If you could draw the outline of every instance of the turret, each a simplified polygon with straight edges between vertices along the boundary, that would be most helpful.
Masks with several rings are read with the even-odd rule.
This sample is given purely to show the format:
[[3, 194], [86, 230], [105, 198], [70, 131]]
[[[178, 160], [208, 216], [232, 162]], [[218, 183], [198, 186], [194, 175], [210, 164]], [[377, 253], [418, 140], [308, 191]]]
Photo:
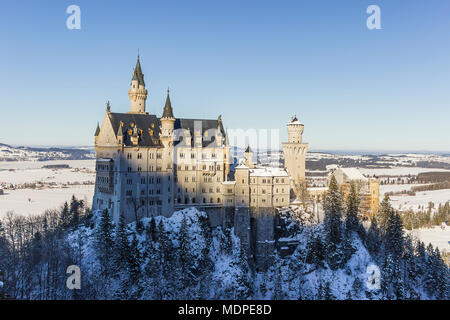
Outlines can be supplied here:
[[249, 145], [244, 153], [245, 161], [245, 165], [250, 168], [254, 168], [255, 167], [253, 157], [253, 152]]
[[292, 187], [296, 190], [295, 186], [299, 186], [304, 182], [305, 178], [305, 171], [306, 155], [308, 148], [308, 144], [302, 142], [302, 135], [304, 130], [304, 126], [295, 115], [287, 125], [288, 137], [288, 142], [282, 143], [284, 158], [284, 165], [288, 172], [294, 183]]
[[174, 130], [175, 118], [173, 114], [173, 110], [171, 104], [170, 96], [170, 92], [168, 88], [167, 93], [167, 95], [165, 105], [164, 107], [162, 116], [160, 120], [161, 122], [161, 130], [160, 137], [162, 142], [172, 142], [173, 144], [173, 134]]
[[146, 101], [148, 92], [145, 88], [144, 75], [141, 68], [140, 62], [139, 55], [138, 56], [136, 66], [133, 72], [133, 74], [130, 89], [128, 90], [128, 94], [130, 101], [130, 109], [129, 113], [146, 113], [145, 108]]

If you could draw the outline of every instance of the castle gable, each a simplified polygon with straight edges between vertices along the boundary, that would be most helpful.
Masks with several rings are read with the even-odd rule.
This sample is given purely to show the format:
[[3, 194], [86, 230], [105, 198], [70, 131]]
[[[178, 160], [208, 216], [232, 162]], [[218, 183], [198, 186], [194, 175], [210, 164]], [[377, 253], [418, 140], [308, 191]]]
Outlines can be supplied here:
[[[194, 145], [194, 134], [197, 127], [195, 126], [201, 127], [202, 132], [201, 133], [203, 138], [202, 141], [202, 147], [222, 147], [222, 145], [218, 145], [214, 135], [207, 137], [205, 136], [205, 132], [209, 130], [215, 130], [219, 129], [224, 138], [226, 134], [220, 119], [213, 120], [207, 119], [190, 119], [180, 118], [175, 120], [174, 129], [184, 129], [189, 131], [192, 140], [190, 145]], [[180, 143], [182, 141], [178, 141], [174, 144]]]
[[134, 146], [132, 139], [132, 137], [137, 137], [139, 146], [144, 146], [148, 147], [155, 146], [162, 146], [159, 139], [160, 127], [160, 121], [155, 115], [147, 114], [118, 113], [110, 113], [110, 119], [114, 132], [118, 132], [118, 131], [122, 123], [123, 144], [126, 146]]

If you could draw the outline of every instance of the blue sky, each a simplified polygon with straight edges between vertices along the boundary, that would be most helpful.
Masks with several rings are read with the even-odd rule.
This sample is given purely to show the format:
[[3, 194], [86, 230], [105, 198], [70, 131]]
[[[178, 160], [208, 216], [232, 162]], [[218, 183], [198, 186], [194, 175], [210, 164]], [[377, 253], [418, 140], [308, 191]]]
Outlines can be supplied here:
[[[310, 149], [395, 150], [437, 150], [450, 151], [450, 4], [449, 0], [419, 1], [331, 1], [102, 1], [1, 1], [0, 6], [0, 103], [1, 118], [0, 143], [38, 145], [92, 145], [96, 123], [104, 118], [106, 100], [110, 100], [114, 112], [127, 112], [129, 107], [127, 92], [138, 48], [148, 90], [147, 111], [161, 115], [167, 89], [170, 85], [175, 116], [191, 118], [215, 118], [221, 113], [227, 128], [281, 129], [281, 139], [286, 139], [285, 124], [294, 113], [305, 125], [304, 140], [310, 143]], [[66, 25], [66, 9], [71, 3], [81, 7], [81, 30], [67, 30]], [[366, 9], [372, 3], [381, 7], [381, 30], [368, 30], [366, 26]]]

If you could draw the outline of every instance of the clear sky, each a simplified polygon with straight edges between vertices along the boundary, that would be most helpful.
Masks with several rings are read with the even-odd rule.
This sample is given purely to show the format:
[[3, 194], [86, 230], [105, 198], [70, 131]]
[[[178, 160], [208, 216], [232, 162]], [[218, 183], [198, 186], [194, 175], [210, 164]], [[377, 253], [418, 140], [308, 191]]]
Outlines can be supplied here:
[[[285, 125], [294, 113], [305, 125], [304, 139], [312, 149], [393, 150], [450, 150], [450, 0], [418, 1], [345, 0], [275, 1], [195, 1], [85, 1], [77, 0], [31, 1], [1, 1], [0, 6], [0, 143], [35, 145], [92, 145], [96, 123], [104, 118], [106, 100], [110, 100], [113, 112], [126, 112], [129, 108], [127, 92], [138, 48], [148, 90], [147, 111], [161, 116], [167, 86], [171, 87], [171, 95], [175, 116], [191, 118], [216, 118], [221, 113], [226, 128], [281, 128], [281, 140], [286, 138]], [[366, 27], [367, 7], [375, 3], [381, 7], [381, 30], [370, 30]], [[66, 29], [67, 8], [71, 3], [81, 7], [81, 30]]]

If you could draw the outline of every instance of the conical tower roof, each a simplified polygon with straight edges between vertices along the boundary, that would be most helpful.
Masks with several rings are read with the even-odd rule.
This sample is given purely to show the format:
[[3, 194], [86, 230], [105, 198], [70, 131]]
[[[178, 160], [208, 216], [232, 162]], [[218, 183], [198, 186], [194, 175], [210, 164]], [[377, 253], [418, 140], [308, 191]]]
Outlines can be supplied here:
[[164, 108], [162, 118], [174, 118], [173, 111], [171, 104], [169, 92], [169, 88], [167, 91], [167, 93], [166, 102]]
[[133, 75], [132, 80], [137, 80], [139, 85], [141, 85], [145, 86], [144, 78], [144, 74], [142, 72], [139, 55], [138, 54], [136, 66], [133, 72]]

